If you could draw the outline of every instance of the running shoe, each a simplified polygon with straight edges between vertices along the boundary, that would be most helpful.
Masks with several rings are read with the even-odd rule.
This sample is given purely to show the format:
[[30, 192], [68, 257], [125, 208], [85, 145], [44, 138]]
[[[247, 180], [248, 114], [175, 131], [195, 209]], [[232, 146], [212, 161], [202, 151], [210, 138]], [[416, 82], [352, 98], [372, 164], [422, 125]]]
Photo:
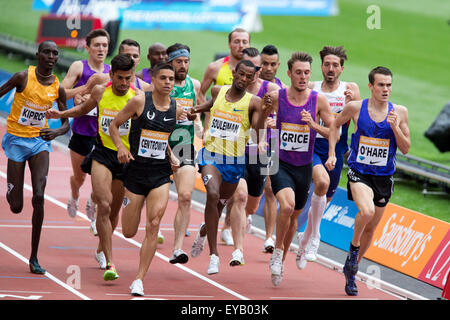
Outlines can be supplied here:
[[248, 215], [250, 216], [247, 216], [246, 223], [246, 232], [249, 233], [251, 232], [252, 224], [252, 215]]
[[275, 248], [273, 252], [272, 256], [270, 260], [270, 264], [269, 266], [272, 278], [272, 282], [276, 287], [281, 282], [283, 270], [283, 264], [282, 260], [283, 256], [283, 250]]
[[200, 232], [204, 224], [205, 223], [202, 223], [199, 228], [195, 239], [192, 245], [191, 252], [190, 252], [192, 257], [196, 257], [200, 255], [203, 250], [207, 238], [206, 233], [204, 237], [200, 235]]
[[163, 244], [164, 242], [164, 237], [161, 232], [162, 231], [158, 230], [158, 244]]
[[130, 287], [131, 291], [131, 295], [136, 296], [144, 296], [143, 285], [142, 280], [138, 279], [137, 279], [133, 281]]
[[172, 256], [169, 261], [171, 264], [175, 264], [178, 263], [183, 264], [187, 263], [189, 259], [187, 254], [182, 250], [180, 249], [176, 249], [178, 250], [174, 250]]
[[306, 248], [306, 250], [305, 257], [307, 261], [312, 262], [316, 260], [317, 260], [317, 254], [320, 243], [320, 237], [317, 238], [313, 237], [312, 237], [309, 242]]
[[[298, 268], [298, 269], [302, 270], [305, 269], [306, 265], [308, 260], [306, 259], [305, 254], [307, 249], [302, 246], [303, 233], [299, 233], [297, 234], [298, 244], [298, 250], [296, 256], [296, 264]], [[309, 245], [305, 246], [308, 247], [308, 246]]]
[[265, 240], [263, 248], [263, 252], [266, 253], [273, 253], [273, 252], [275, 245], [273, 238], [269, 238]]
[[90, 221], [95, 221], [95, 215], [97, 208], [97, 206], [91, 198], [92, 197], [89, 197], [86, 203], [86, 214]]
[[68, 213], [71, 218], [75, 218], [78, 210], [78, 203], [79, 199], [73, 199], [71, 194], [70, 193], [69, 198], [67, 205], [67, 209]]
[[242, 251], [239, 249], [235, 249], [232, 254], [232, 258], [229, 263], [231, 267], [232, 266], [236, 266], [243, 265], [245, 264]]
[[358, 266], [354, 264], [351, 264], [348, 258], [347, 259], [343, 268], [343, 272], [346, 280], [345, 289], [346, 294], [350, 296], [356, 296], [358, 295], [358, 291], [355, 280], [355, 276], [358, 270]]
[[96, 220], [94, 220], [90, 222], [90, 231], [94, 236], [98, 236], [98, 234], [96, 226]]
[[106, 267], [106, 271], [104, 273], [104, 279], [105, 281], [114, 280], [118, 278], [119, 278], [119, 276], [113, 263], [108, 263]]
[[106, 258], [103, 252], [104, 251], [98, 252], [100, 253], [95, 252], [95, 260], [98, 262], [100, 269], [104, 270], [105, 268], [106, 270], [107, 263]]
[[37, 258], [32, 258], [29, 260], [29, 264], [30, 272], [36, 274], [45, 274], [46, 272], [46, 270], [41, 267], [38, 262]]
[[225, 244], [229, 246], [233, 246], [234, 244], [233, 238], [232, 236], [231, 229], [226, 229], [221, 232], [221, 239]]
[[219, 271], [219, 258], [217, 255], [213, 254], [210, 257], [210, 261], [209, 266], [207, 272], [209, 275], [218, 273]]

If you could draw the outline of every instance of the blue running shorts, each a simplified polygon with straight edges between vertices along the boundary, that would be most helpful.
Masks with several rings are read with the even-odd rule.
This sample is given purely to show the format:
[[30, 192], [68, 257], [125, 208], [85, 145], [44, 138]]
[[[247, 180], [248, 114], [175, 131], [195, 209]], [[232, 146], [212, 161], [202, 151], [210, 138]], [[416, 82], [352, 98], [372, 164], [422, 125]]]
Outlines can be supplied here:
[[10, 134], [6, 132], [2, 140], [2, 147], [4, 150], [7, 158], [16, 162], [23, 162], [27, 160], [33, 156], [43, 151], [52, 152], [51, 142], [43, 140], [41, 137], [34, 137], [28, 138], [20, 137]]

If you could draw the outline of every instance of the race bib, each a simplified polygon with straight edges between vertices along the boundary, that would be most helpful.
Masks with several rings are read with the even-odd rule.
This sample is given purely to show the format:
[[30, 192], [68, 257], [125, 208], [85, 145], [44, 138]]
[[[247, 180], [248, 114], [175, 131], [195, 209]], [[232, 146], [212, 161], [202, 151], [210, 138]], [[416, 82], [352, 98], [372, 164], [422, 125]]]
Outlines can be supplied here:
[[34, 109], [30, 108], [26, 106], [22, 106], [21, 114], [18, 120], [19, 125], [30, 126], [37, 128], [44, 128], [45, 126], [45, 111], [38, 111]]
[[[181, 107], [182, 108], [189, 113], [191, 111], [189, 110], [193, 108], [193, 100], [191, 99], [179, 98], [175, 98], [175, 99], [177, 103], [177, 107]], [[176, 123], [180, 125], [192, 125], [193, 123], [193, 121], [188, 120], [187, 116], [185, 119], [181, 120], [177, 120], [177, 122]]]
[[357, 156], [357, 162], [363, 164], [381, 166], [386, 166], [388, 160], [390, 139], [370, 138], [372, 137], [361, 136], [360, 138]]
[[211, 120], [210, 131], [210, 135], [214, 137], [230, 141], [237, 141], [239, 136], [240, 131], [242, 124], [242, 115], [221, 111], [216, 110]]
[[[102, 112], [100, 119], [100, 126], [103, 133], [109, 136], [110, 135], [109, 130], [110, 124], [119, 112], [118, 110], [103, 109]], [[128, 121], [122, 124], [119, 128], [119, 134], [120, 136], [124, 136], [128, 135], [130, 130], [131, 124], [131, 119], [128, 119]]]
[[280, 143], [280, 149], [288, 151], [304, 152], [308, 152], [309, 148], [310, 134], [310, 129], [308, 125], [293, 124], [289, 123], [281, 122]]
[[171, 133], [154, 131], [150, 130], [142, 129], [140, 139], [138, 153], [139, 156], [147, 158], [160, 159], [165, 159], [166, 155], [166, 151], [168, 144], [168, 140]]

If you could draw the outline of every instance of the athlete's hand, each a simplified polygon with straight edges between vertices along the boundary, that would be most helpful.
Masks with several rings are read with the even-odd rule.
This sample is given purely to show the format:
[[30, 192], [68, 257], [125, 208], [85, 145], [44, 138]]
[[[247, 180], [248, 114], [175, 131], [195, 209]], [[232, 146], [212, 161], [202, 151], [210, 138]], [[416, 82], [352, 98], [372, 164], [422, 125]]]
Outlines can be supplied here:
[[325, 167], [330, 171], [331, 171], [335, 168], [336, 162], [336, 157], [334, 155], [330, 155], [325, 164]]
[[274, 129], [276, 129], [276, 120], [274, 118], [268, 117], [266, 121], [266, 124], [267, 128]]
[[45, 116], [48, 119], [57, 119], [61, 118], [61, 112], [59, 110], [52, 108], [51, 108], [46, 111]]
[[262, 109], [263, 107], [263, 111], [265, 111], [269, 108], [272, 108], [272, 104], [273, 102], [272, 98], [269, 94], [265, 94], [263, 98], [263, 104]]
[[398, 127], [398, 114], [394, 111], [396, 110], [392, 110], [389, 113], [387, 117], [387, 121], [390, 125], [392, 129], [396, 129], [394, 128]]
[[307, 111], [306, 110], [302, 110], [301, 113], [301, 120], [305, 122], [311, 127], [311, 126], [314, 121], [311, 116], [311, 114]]
[[48, 128], [43, 128], [45, 129], [41, 129], [39, 133], [40, 136], [43, 140], [50, 141], [57, 137], [59, 135], [57, 131], [57, 130], [52, 129]]
[[184, 109], [184, 108], [177, 106], [176, 113], [176, 119], [178, 120], [182, 120], [186, 119], [187, 115], [187, 111], [185, 110]]
[[192, 121], [196, 119], [197, 115], [194, 111], [194, 108], [191, 108], [187, 114], [187, 119], [190, 121]]
[[344, 91], [344, 94], [346, 98], [346, 101], [345, 102], [347, 103], [354, 100], [355, 96], [355, 92], [350, 89], [348, 89]]
[[133, 156], [132, 155], [125, 147], [121, 146], [119, 147], [118, 148], [117, 155], [119, 163], [129, 163], [130, 160], [134, 160]]
[[180, 165], [180, 161], [176, 156], [171, 153], [170, 158], [169, 157], [171, 165], [173, 172], [175, 172], [179, 169]]
[[86, 94], [82, 95], [80, 94], [76, 94], [73, 99], [74, 105], [78, 105], [84, 102], [89, 99], [90, 95], [91, 94]]

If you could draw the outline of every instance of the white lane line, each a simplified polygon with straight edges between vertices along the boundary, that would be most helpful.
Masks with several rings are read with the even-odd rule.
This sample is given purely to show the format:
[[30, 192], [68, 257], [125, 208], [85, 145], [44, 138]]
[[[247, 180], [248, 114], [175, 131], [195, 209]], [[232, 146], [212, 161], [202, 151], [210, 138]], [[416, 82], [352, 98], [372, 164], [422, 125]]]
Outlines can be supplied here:
[[[56, 283], [79, 297], [84, 300], [91, 300], [91, 299], [62, 281], [57, 278], [51, 274], [47, 271], [46, 270], [45, 276]], [[21, 254], [10, 248], [1, 242], [0, 243], [0, 247], [2, 248], [22, 261], [28, 265], [29, 261], [23, 256]]]
[[[208, 278], [200, 274], [193, 270], [182, 265], [176, 264], [170, 264], [206, 282], [242, 300], [250, 300], [250, 299], [224, 286], [219, 283]], [[138, 242], [132, 239], [127, 238], [121, 233], [116, 230], [113, 234], [138, 247], [141, 248], [141, 243]], [[44, 195], [45, 199], [66, 210], [67, 205], [56, 199], [47, 194]], [[156, 251], [155, 256], [169, 263], [169, 257], [163, 255]], [[77, 215], [85, 220], [90, 221], [86, 215], [79, 211], [77, 211]], [[24, 188], [32, 192], [32, 187], [26, 183], [24, 183]], [[0, 170], [0, 176], [6, 179], [6, 173]], [[26, 259], [24, 260], [28, 263]]]

